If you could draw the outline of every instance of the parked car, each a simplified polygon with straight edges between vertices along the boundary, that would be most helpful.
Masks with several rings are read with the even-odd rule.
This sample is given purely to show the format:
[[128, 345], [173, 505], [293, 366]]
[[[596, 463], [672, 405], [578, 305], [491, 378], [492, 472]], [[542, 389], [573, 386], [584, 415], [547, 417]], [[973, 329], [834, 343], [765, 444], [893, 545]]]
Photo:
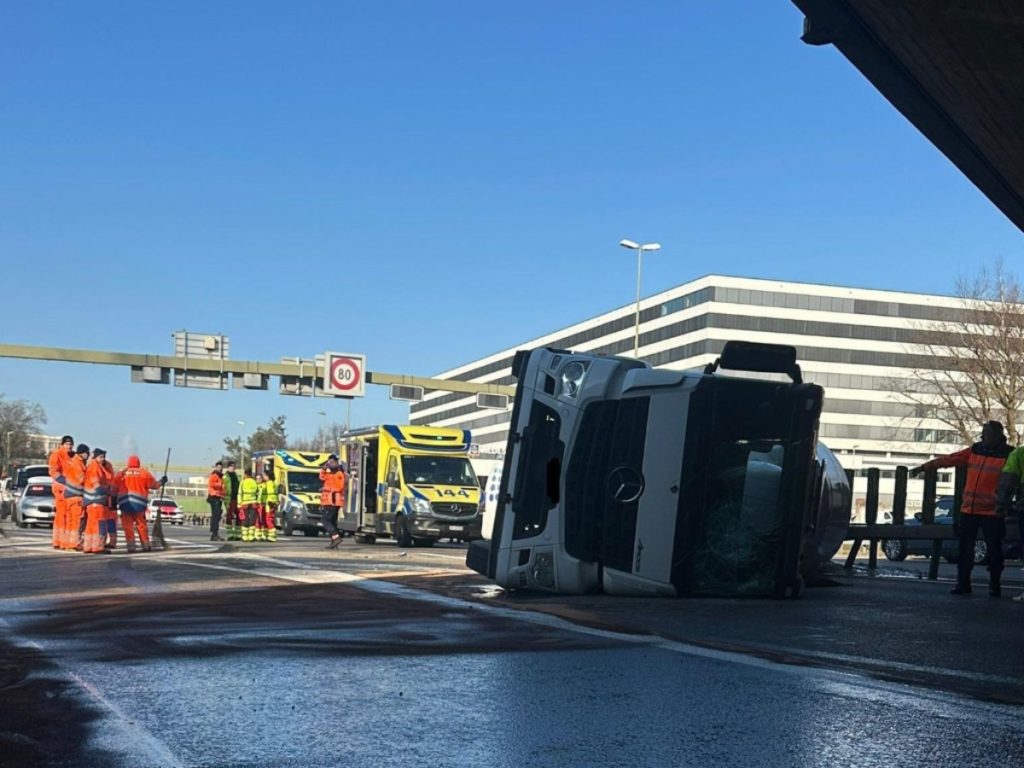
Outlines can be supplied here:
[[[928, 539], [885, 539], [881, 543], [886, 558], [891, 561], [902, 561], [909, 555], [931, 556], [934, 542]], [[935, 524], [952, 526], [953, 522], [952, 509], [953, 497], [941, 497], [936, 504]], [[947, 562], [954, 563], [958, 561], [959, 545], [957, 539], [943, 539], [941, 553]], [[986, 563], [988, 556], [987, 545], [980, 530], [974, 546], [974, 564]], [[1021, 558], [1021, 549], [1019, 541], [1004, 540], [1003, 545], [1004, 558]], [[922, 526], [921, 513], [917, 513], [912, 518], [905, 521], [906, 526]]]
[[0, 480], [0, 520], [5, 519], [13, 513], [13, 508], [15, 496], [14, 485], [14, 478], [8, 477]]
[[55, 500], [53, 495], [52, 480], [48, 477], [34, 477], [21, 491], [14, 506], [12, 518], [17, 527], [24, 528], [31, 526], [42, 525], [52, 527], [55, 514]]
[[149, 522], [155, 522], [158, 511], [162, 517], [160, 521], [177, 525], [184, 525], [185, 520], [183, 512], [174, 499], [166, 498], [161, 499], [151, 499], [147, 507], [146, 518]]
[[30, 481], [43, 478], [49, 478], [49, 468], [47, 464], [33, 464], [18, 468], [15, 476], [14, 491], [16, 497], [27, 486]]

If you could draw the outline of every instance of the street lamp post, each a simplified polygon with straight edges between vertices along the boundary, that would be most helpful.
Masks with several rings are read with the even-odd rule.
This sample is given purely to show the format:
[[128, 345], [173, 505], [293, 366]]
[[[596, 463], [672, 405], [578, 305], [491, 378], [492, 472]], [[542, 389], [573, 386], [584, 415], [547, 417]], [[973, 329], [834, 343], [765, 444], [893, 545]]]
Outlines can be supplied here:
[[656, 251], [661, 249], [661, 245], [658, 243], [639, 244], [631, 240], [625, 239], [620, 241], [619, 245], [625, 248], [636, 251], [638, 259], [637, 264], [637, 277], [636, 300], [635, 322], [634, 345], [634, 357], [639, 358], [638, 352], [639, 346], [640, 305], [641, 287], [642, 254], [646, 251]]

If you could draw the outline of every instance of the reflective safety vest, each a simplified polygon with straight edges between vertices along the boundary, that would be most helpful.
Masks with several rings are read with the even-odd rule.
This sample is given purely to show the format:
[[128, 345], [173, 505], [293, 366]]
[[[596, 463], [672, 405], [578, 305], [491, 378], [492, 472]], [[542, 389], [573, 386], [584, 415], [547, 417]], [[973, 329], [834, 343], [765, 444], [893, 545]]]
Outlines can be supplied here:
[[86, 505], [107, 505], [110, 493], [110, 486], [113, 480], [113, 474], [107, 462], [94, 458], [89, 463], [86, 469], [84, 491], [84, 501]]
[[220, 474], [212, 471], [208, 479], [208, 496], [215, 498], [223, 498], [225, 494], [225, 489], [223, 480]]
[[159, 483], [148, 470], [140, 467], [130, 467], [121, 471], [115, 478], [115, 484], [117, 489], [118, 507], [123, 513], [135, 514], [145, 512], [149, 497], [149, 491], [160, 488]]
[[324, 467], [319, 474], [319, 478], [323, 484], [321, 494], [321, 505], [328, 506], [344, 506], [345, 500], [346, 474], [340, 467], [333, 470]]
[[66, 469], [74, 455], [68, 453], [64, 446], [60, 446], [52, 452], [48, 459], [49, 475], [54, 481], [53, 485], [55, 496], [60, 497], [64, 492], [64, 488]]
[[260, 490], [259, 485], [255, 479], [251, 477], [245, 477], [241, 482], [240, 486], [238, 503], [241, 505], [251, 505], [259, 502]]
[[267, 504], [276, 505], [278, 501], [278, 490], [277, 483], [273, 480], [266, 480], [261, 487], [261, 502]]
[[63, 479], [65, 490], [65, 497], [69, 499], [84, 497], [85, 490], [86, 470], [85, 462], [77, 455], [71, 457], [69, 462], [65, 465]]
[[979, 442], [970, 447], [947, 456], [936, 458], [922, 465], [926, 469], [967, 466], [967, 476], [962, 498], [961, 515], [992, 516], [996, 515], [996, 498], [1000, 475], [1013, 448], [1005, 444], [999, 447], [991, 449], [986, 448]]

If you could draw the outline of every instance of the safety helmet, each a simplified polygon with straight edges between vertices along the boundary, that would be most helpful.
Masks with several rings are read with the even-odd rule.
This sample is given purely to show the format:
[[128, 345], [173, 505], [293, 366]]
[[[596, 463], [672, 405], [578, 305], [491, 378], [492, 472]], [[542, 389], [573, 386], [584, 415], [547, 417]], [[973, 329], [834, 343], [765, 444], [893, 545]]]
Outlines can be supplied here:
[[138, 456], [133, 455], [128, 457], [127, 466], [130, 468], [137, 468], [141, 466], [140, 460]]

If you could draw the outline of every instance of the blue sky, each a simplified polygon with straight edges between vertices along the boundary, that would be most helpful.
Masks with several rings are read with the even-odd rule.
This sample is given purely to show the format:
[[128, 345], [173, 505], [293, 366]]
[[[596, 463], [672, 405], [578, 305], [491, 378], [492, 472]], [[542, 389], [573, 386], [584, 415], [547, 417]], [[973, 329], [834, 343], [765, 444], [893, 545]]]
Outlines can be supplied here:
[[[635, 288], [635, 258], [615, 244], [623, 238], [663, 243], [663, 251], [644, 260], [645, 295], [710, 272], [930, 292], [950, 292], [958, 272], [1001, 256], [1012, 266], [1022, 251], [1021, 234], [833, 49], [801, 44], [801, 15], [790, 2], [442, 2], [8, 2], [0, 7], [0, 258], [4, 279], [4, 342], [167, 354], [176, 329], [228, 334], [234, 358], [268, 360], [332, 350], [366, 353], [370, 370], [430, 375], [631, 301]], [[220, 452], [221, 438], [285, 414], [291, 435], [310, 434], [325, 420], [345, 421], [345, 403], [248, 392], [219, 393], [130, 384], [126, 369], [0, 359], [0, 393], [41, 402], [50, 417], [46, 430], [107, 447], [117, 459], [133, 446], [154, 463], [171, 445], [175, 463], [203, 463]], [[351, 408], [354, 424], [405, 420], [408, 409], [375, 387]]]

